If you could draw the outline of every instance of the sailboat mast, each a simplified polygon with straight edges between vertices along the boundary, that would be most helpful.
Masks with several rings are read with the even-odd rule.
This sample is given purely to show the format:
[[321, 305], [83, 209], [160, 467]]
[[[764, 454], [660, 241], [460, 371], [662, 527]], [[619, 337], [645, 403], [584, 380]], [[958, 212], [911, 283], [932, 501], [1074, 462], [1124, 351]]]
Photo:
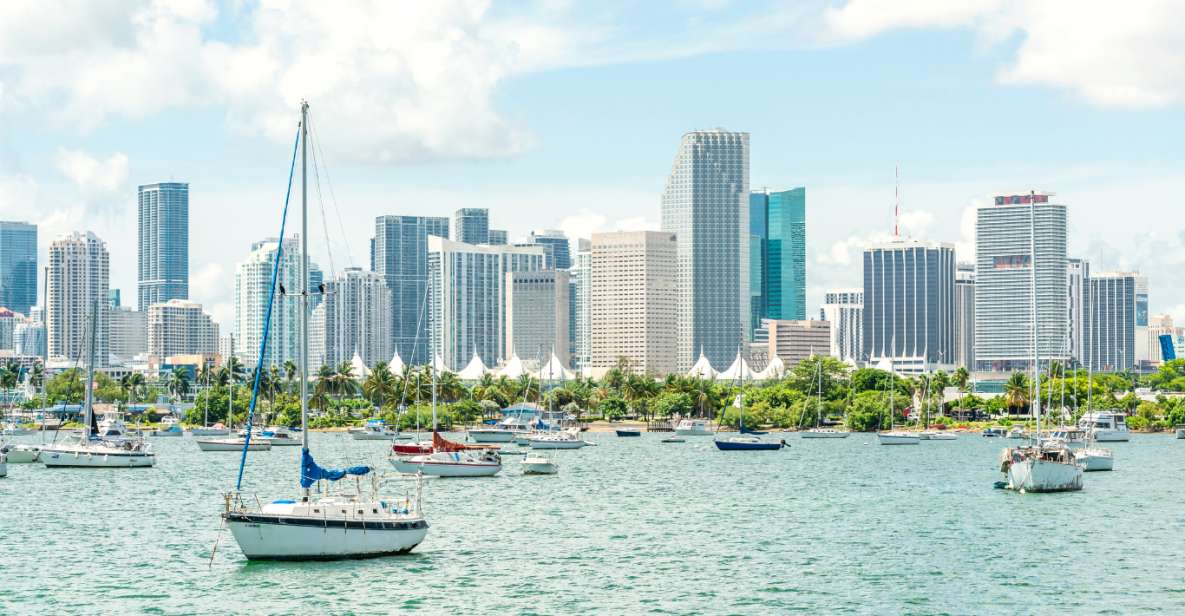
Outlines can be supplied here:
[[[299, 358], [302, 448], [306, 453], [309, 448], [309, 442], [307, 425], [308, 403], [308, 314], [307, 305], [309, 292], [308, 281], [308, 241], [307, 192], [307, 150], [308, 132], [307, 119], [308, 105], [307, 101], [302, 101], [301, 106], [301, 225], [301, 250], [299, 272], [301, 282], [299, 331]], [[282, 243], [285, 238], [279, 238]]]
[[95, 355], [98, 309], [98, 299], [93, 299], [92, 306], [91, 329], [89, 339], [84, 411], [84, 425], [83, 432], [87, 441], [92, 436], [93, 410], [93, 390]]
[[1034, 392], [1033, 401], [1036, 420], [1036, 436], [1039, 443], [1041, 433], [1041, 403], [1040, 399], [1041, 393], [1040, 380], [1038, 322], [1036, 291], [1036, 270], [1035, 213], [1036, 206], [1035, 191], [1031, 191], [1030, 200], [1030, 246], [1031, 250], [1030, 273], [1032, 321], [1033, 353], [1033, 368]]

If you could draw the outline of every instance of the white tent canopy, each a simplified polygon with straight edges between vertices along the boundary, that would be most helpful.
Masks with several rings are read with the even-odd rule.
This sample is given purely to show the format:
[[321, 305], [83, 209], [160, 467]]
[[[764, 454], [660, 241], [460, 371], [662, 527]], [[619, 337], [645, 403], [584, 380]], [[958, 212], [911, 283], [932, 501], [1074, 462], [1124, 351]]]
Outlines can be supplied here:
[[354, 378], [359, 379], [365, 379], [371, 372], [356, 350], [350, 362], [353, 370]]
[[517, 353], [513, 353], [510, 359], [508, 359], [502, 367], [495, 371], [496, 376], [505, 376], [511, 379], [516, 379], [523, 375], [528, 373], [522, 361], [517, 355]]
[[781, 378], [786, 372], [784, 363], [779, 356], [774, 355], [765, 368], [752, 376], [756, 380], [772, 380]]
[[698, 359], [688, 373], [688, 377], [694, 377], [706, 379], [711, 379], [716, 377], [717, 373], [713, 368], [701, 349], [701, 353]]
[[489, 370], [476, 352], [468, 364], [458, 373], [458, 377], [462, 380], [469, 380], [473, 381], [480, 380]]
[[441, 356], [438, 353], [435, 357], [433, 364], [433, 367], [436, 373], [453, 372], [448, 367]]
[[396, 351], [388, 366], [390, 372], [398, 376], [402, 375], [405, 365], [397, 350]]
[[753, 379], [756, 375], [747, 362], [738, 351], [737, 355], [733, 362], [727, 370], [716, 375], [716, 379], [721, 381], [734, 380], [732, 381]]
[[574, 373], [567, 369], [559, 359], [553, 352], [549, 360], [540, 370], [538, 375], [540, 379], [547, 380], [569, 380], [575, 377]]

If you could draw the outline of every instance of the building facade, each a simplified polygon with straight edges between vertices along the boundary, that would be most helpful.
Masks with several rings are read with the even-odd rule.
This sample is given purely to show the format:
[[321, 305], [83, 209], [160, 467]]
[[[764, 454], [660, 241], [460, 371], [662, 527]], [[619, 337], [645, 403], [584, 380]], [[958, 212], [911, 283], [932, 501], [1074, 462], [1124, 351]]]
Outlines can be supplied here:
[[806, 239], [805, 216], [805, 188], [800, 187], [791, 190], [767, 193], [767, 235], [765, 239], [764, 262], [766, 317], [779, 320], [804, 320], [806, 316]]
[[95, 362], [97, 367], [104, 367], [108, 364], [110, 335], [107, 316], [110, 262], [105, 242], [90, 232], [74, 232], [54, 241], [49, 248], [46, 324], [49, 362], [67, 366], [86, 359], [89, 329], [92, 323], [96, 324]]
[[569, 320], [570, 315], [569, 274], [567, 270], [548, 269], [539, 271], [507, 272], [505, 276], [506, 320], [504, 358], [516, 354], [522, 359], [537, 360], [540, 366], [546, 364], [553, 353], [565, 366], [569, 364]]
[[508, 238], [508, 232], [505, 230], [490, 229], [488, 235], [488, 240], [486, 243], [493, 245], [506, 245], [509, 243]]
[[956, 267], [955, 294], [955, 354], [954, 365], [965, 369], [969, 371], [974, 370], [975, 292], [975, 264], [959, 263]]
[[148, 352], [148, 329], [146, 313], [126, 306], [112, 307], [108, 306], [108, 314], [110, 338], [109, 343], [109, 351], [112, 356], [125, 363], [137, 356]]
[[522, 247], [465, 244], [433, 236], [429, 238], [428, 270], [429, 274], [428, 303], [431, 347], [451, 370], [459, 371], [476, 352], [487, 366], [495, 366], [503, 357], [505, 334], [505, 308], [504, 283], [507, 272], [525, 272], [542, 270], [545, 262], [544, 248], [538, 246]]
[[47, 350], [45, 324], [28, 320], [15, 324], [13, 332], [13, 353], [17, 356], [45, 357]]
[[0, 307], [6, 307], [15, 312], [25, 315], [30, 315], [30, 310], [37, 302], [37, 258], [37, 226], [26, 222], [0, 221]]
[[1087, 312], [1088, 323], [1085, 334], [1086, 365], [1095, 372], [1113, 372], [1132, 370], [1137, 364], [1137, 322], [1139, 289], [1147, 289], [1146, 278], [1131, 272], [1113, 272], [1109, 273], [1093, 273], [1090, 279]]
[[138, 310], [145, 313], [150, 305], [172, 299], [187, 299], [189, 280], [188, 256], [189, 204], [189, 188], [187, 183], [166, 182], [139, 186], [138, 191]]
[[546, 266], [550, 269], [565, 270], [570, 269], [572, 264], [569, 241], [563, 232], [558, 230], [532, 231], [528, 237], [528, 242], [549, 247], [549, 253], [552, 261]]
[[148, 354], [159, 363], [172, 356], [191, 355], [213, 355], [219, 352], [220, 335], [218, 326], [204, 310], [201, 304], [184, 299], [172, 299], [167, 301], [154, 304], [149, 307], [147, 312]]
[[1067, 218], [1067, 206], [1050, 203], [1049, 194], [996, 196], [993, 204], [977, 208], [976, 256], [975, 353], [976, 370], [995, 373], [1030, 370], [1034, 351], [1032, 291], [1035, 279], [1038, 333], [1037, 351], [1042, 362], [1049, 360], [1064, 361], [1068, 355]]
[[679, 253], [677, 237], [670, 232], [638, 231], [593, 234], [591, 243], [589, 296], [590, 324], [590, 371], [603, 372], [617, 365], [620, 358], [626, 358], [636, 373], [654, 376], [662, 376], [679, 370], [677, 359], [678, 328], [674, 326], [679, 316], [677, 288]]
[[382, 275], [357, 268], [347, 268], [325, 284], [326, 293], [322, 302], [313, 311], [310, 323], [310, 365], [315, 366], [326, 365], [332, 367], [348, 362], [357, 354], [368, 367], [391, 360], [393, 353], [390, 336], [392, 304], [392, 292]]
[[[298, 334], [299, 302], [297, 298], [302, 287], [300, 279], [299, 237], [293, 236], [281, 242], [272, 238], [254, 243], [246, 260], [237, 265], [235, 279], [235, 318], [236, 324], [235, 355], [247, 366], [257, 364], [262, 341], [274, 267], [279, 256], [278, 285], [284, 287], [287, 296], [281, 295], [278, 286], [271, 314], [270, 334], [263, 363], [268, 366], [282, 366], [285, 361], [299, 361]], [[314, 263], [309, 262], [310, 288], [314, 289], [322, 276]]]
[[582, 369], [591, 365], [591, 291], [592, 287], [591, 266], [592, 252], [590, 239], [578, 239], [578, 248], [570, 274], [572, 317], [570, 325], [571, 339], [570, 349], [572, 358], [571, 363], [573, 369]]
[[376, 220], [374, 244], [374, 271], [382, 276], [391, 292], [391, 321], [388, 331], [392, 339], [392, 354], [397, 351], [403, 360], [409, 364], [420, 365], [428, 363], [428, 325], [427, 302], [428, 274], [428, 237], [448, 238], [449, 232], [449, 219], [444, 217], [400, 216], [378, 216]]
[[824, 302], [820, 310], [821, 319], [829, 323], [830, 340], [828, 349], [831, 356], [852, 364], [860, 364], [863, 360], [863, 289], [838, 289], [830, 290], [825, 293]]
[[953, 244], [904, 240], [899, 240], [867, 247], [863, 256], [864, 292], [864, 353], [870, 364], [878, 365], [887, 360], [897, 372], [922, 373], [939, 369], [948, 370], [955, 360], [954, 334], [955, 314], [955, 257]]
[[678, 246], [678, 259], [676, 288], [678, 316], [675, 321], [677, 334], [676, 365], [679, 370], [688, 370], [701, 352], [715, 365], [728, 365], [735, 357], [738, 349], [751, 334], [749, 267], [749, 133], [718, 130], [687, 132], [682, 138], [662, 198], [662, 231], [676, 235]]
[[453, 225], [454, 233], [451, 239], [456, 242], [476, 245], [489, 243], [490, 236], [489, 221], [489, 211], [485, 208], [462, 208], [455, 211], [453, 218]]
[[813, 355], [822, 355], [829, 352], [831, 341], [831, 331], [832, 323], [822, 320], [794, 320], [764, 319], [762, 328], [768, 332], [768, 358], [779, 357], [784, 364], [787, 371], [792, 370], [797, 364]]
[[1067, 269], [1068, 351], [1071, 362], [1080, 366], [1086, 366], [1084, 347], [1084, 333], [1087, 325], [1086, 314], [1089, 298], [1090, 262], [1084, 259], [1074, 258], [1067, 258]]

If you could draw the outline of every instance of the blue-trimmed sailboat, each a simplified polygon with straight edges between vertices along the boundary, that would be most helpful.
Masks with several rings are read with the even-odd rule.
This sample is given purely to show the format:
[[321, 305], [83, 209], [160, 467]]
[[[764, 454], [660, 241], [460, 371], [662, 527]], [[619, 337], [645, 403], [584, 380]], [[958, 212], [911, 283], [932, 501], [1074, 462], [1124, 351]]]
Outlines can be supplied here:
[[726, 437], [722, 439], [718, 436], [714, 440], [717, 449], [725, 451], [760, 451], [777, 450], [788, 446], [784, 439], [777, 441], [764, 440], [757, 435], [767, 434], [761, 431], [746, 430], [744, 423], [744, 387], [747, 364], [740, 355], [738, 351], [737, 361], [740, 367], [739, 381], [741, 386], [736, 401], [736, 405], [739, 409], [739, 434]]
[[[401, 499], [380, 497], [380, 478], [371, 466], [354, 466], [339, 470], [322, 468], [316, 463], [310, 450], [307, 426], [308, 404], [308, 328], [309, 302], [307, 232], [307, 168], [308, 104], [302, 101], [300, 123], [294, 149], [277, 250], [260, 351], [235, 490], [226, 494], [223, 518], [245, 556], [253, 560], [322, 560], [375, 557], [409, 552], [425, 539], [428, 524], [420, 509], [420, 486], [418, 476], [416, 495]], [[242, 476], [252, 436], [252, 422], [257, 401], [278, 277], [287, 212], [295, 166], [297, 145], [301, 154], [301, 191], [302, 219], [300, 277], [299, 355], [302, 447], [298, 496], [293, 499], [280, 499], [255, 507], [241, 496]], [[338, 489], [337, 493], [330, 493], [336, 481], [352, 476], [354, 490]]]

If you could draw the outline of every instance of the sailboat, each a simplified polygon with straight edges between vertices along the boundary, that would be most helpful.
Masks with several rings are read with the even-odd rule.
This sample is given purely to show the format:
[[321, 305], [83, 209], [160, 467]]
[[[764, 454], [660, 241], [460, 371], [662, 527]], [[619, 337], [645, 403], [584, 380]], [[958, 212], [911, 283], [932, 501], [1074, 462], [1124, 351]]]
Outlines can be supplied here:
[[[223, 436], [218, 436], [194, 439], [201, 452], [239, 452], [245, 448], [249, 451], [266, 451], [271, 450], [271, 440], [258, 437], [248, 439], [244, 434], [230, 435], [227, 429]], [[228, 376], [227, 422], [233, 426], [233, 419], [234, 415], [233, 404], [235, 381], [233, 366], [228, 358], [226, 367]], [[234, 358], [233, 341], [232, 337], [230, 358]]]
[[94, 387], [94, 374], [98, 305], [97, 299], [93, 304], [89, 335], [87, 373], [83, 414], [83, 428], [78, 434], [65, 437], [62, 442], [43, 446], [38, 458], [46, 467], [131, 468], [139, 467], [152, 467], [155, 463], [155, 454], [150, 446], [139, 439], [104, 440], [98, 434], [98, 427], [93, 407]]
[[[1112, 471], [1114, 464], [1114, 457], [1111, 449], [1100, 447], [1094, 430], [1088, 429], [1085, 433], [1085, 445], [1080, 449], [1074, 451], [1075, 460], [1081, 465], [1084, 471]], [[1093, 382], [1092, 365], [1088, 362], [1087, 412], [1084, 416], [1091, 416]], [[1063, 376], [1063, 389], [1064, 387], [1064, 374]]]
[[881, 431], [877, 433], [879, 443], [882, 445], [915, 445], [919, 444], [920, 439], [917, 433], [895, 429], [895, 416], [894, 395], [896, 388], [895, 373], [890, 366], [887, 387], [889, 395], [888, 400], [888, 413], [890, 420], [890, 426], [888, 431]]
[[[190, 429], [191, 436], [201, 436], [205, 437], [218, 436], [227, 436], [231, 432], [224, 425], [220, 423], [210, 427], [208, 415], [210, 391], [209, 369], [207, 369], [206, 388], [206, 394], [203, 412], [203, 426]], [[230, 342], [233, 348], [233, 337]]]
[[818, 362], [816, 371], [817, 387], [816, 420], [815, 427], [801, 432], [801, 438], [846, 438], [850, 436], [850, 432], [846, 430], [839, 430], [832, 428], [826, 428], [821, 425], [822, 419], [821, 415], [822, 411], [822, 374], [823, 358], [819, 356], [815, 356]]
[[[222, 517], [245, 556], [253, 560], [318, 560], [371, 557], [407, 553], [424, 540], [429, 526], [420, 509], [418, 482], [416, 498], [397, 499], [380, 495], [380, 477], [368, 466], [355, 466], [340, 470], [322, 468], [316, 463], [309, 447], [307, 426], [308, 406], [308, 336], [309, 296], [307, 212], [307, 168], [308, 104], [302, 101], [300, 126], [297, 139], [301, 148], [301, 221], [299, 353], [302, 451], [300, 464], [299, 493], [295, 499], [279, 499], [260, 506], [243, 498], [240, 491], [248, 448], [244, 445], [235, 490], [225, 495], [225, 510]], [[257, 401], [281, 259], [278, 253], [274, 267], [251, 403], [248, 414], [245, 440], [250, 443], [252, 418]], [[331, 493], [331, 485], [348, 476], [355, 477], [356, 491]], [[294, 150], [288, 190], [290, 195], [296, 155]], [[281, 225], [279, 251], [283, 251], [284, 221]], [[368, 475], [371, 484], [365, 492], [361, 478]]]
[[741, 357], [738, 349], [738, 363], [740, 370], [738, 377], [741, 386], [735, 403], [739, 409], [738, 426], [739, 434], [720, 439], [718, 436], [713, 440], [718, 450], [729, 451], [759, 451], [778, 450], [788, 446], [784, 440], [774, 441], [765, 440], [756, 435], [747, 433], [744, 424], [744, 389], [745, 369], [747, 365]]
[[1007, 477], [1006, 487], [1021, 492], [1057, 492], [1082, 490], [1083, 484], [1083, 469], [1065, 442], [1041, 439], [1041, 414], [1038, 321], [1036, 294], [1036, 269], [1035, 214], [1036, 204], [1034, 199], [1030, 204], [1030, 287], [1032, 319], [1034, 408], [1036, 420], [1036, 434], [1029, 446], [1004, 449], [1001, 454], [1000, 469]]
[[930, 388], [933, 381], [931, 376], [927, 376], [922, 401], [924, 422], [925, 424], [922, 431], [918, 433], [919, 439], [929, 441], [946, 441], [957, 440], [957, 436], [951, 432], [930, 429], [928, 424], [929, 416], [929, 410], [931, 407], [931, 393]]

